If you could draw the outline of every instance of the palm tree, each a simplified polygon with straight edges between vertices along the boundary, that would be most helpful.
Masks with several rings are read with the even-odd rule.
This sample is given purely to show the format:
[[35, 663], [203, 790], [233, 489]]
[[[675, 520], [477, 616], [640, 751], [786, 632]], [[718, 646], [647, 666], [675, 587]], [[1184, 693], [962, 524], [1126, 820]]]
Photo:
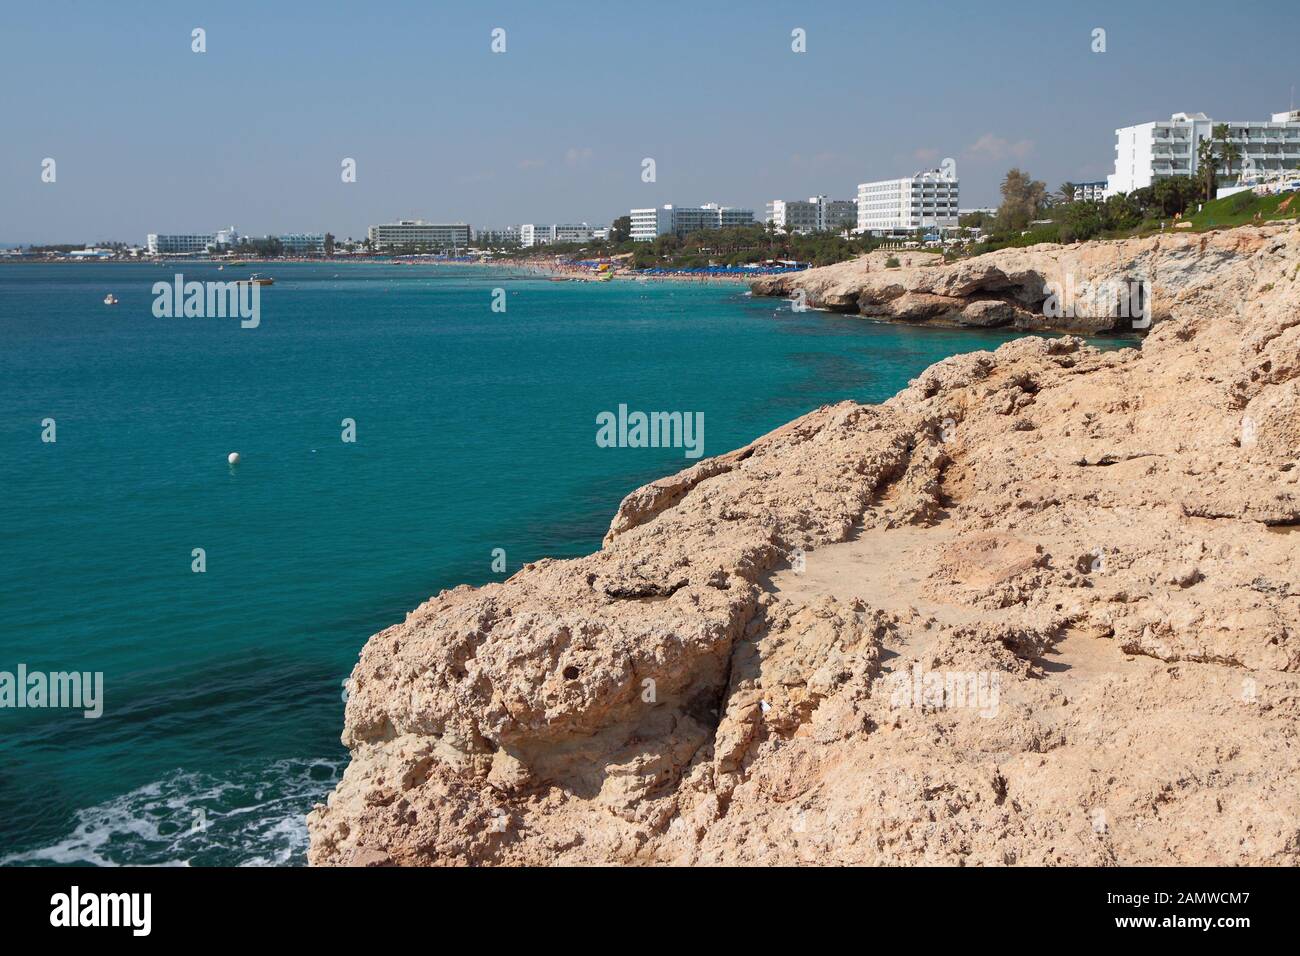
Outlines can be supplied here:
[[1202, 139], [1199, 144], [1197, 150], [1198, 167], [1204, 180], [1207, 200], [1213, 200], [1217, 181], [1215, 143], [1210, 139]]
[[1058, 193], [1063, 202], [1067, 204], [1075, 202], [1076, 185], [1068, 181], [1061, 184], [1059, 188]]
[[1227, 175], [1231, 177], [1234, 163], [1241, 155], [1241, 149], [1236, 143], [1231, 141], [1228, 124], [1221, 123], [1215, 125], [1213, 129], [1214, 140], [1222, 144], [1220, 154], [1225, 164]]
[[1240, 148], [1235, 142], [1226, 142], [1223, 149], [1223, 155], [1227, 168], [1228, 175], [1231, 177], [1234, 163], [1241, 157], [1242, 153]]

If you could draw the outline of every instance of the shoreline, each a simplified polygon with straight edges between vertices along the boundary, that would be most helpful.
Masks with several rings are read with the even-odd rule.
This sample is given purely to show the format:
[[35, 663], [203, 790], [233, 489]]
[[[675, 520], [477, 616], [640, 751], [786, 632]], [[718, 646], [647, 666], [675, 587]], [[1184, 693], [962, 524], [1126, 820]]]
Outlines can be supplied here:
[[678, 273], [649, 274], [626, 270], [611, 270], [610, 279], [602, 278], [601, 274], [589, 268], [566, 262], [549, 263], [533, 261], [519, 262], [511, 266], [545, 278], [589, 283], [620, 282], [670, 281], [692, 283], [747, 284], [749, 280], [739, 275], [682, 274]]
[[[601, 278], [599, 273], [587, 267], [565, 262], [547, 263], [534, 260], [510, 261], [400, 259], [378, 258], [302, 258], [281, 257], [270, 259], [248, 258], [239, 260], [236, 269], [247, 267], [273, 268], [278, 264], [328, 265], [332, 266], [377, 265], [444, 268], [450, 266], [524, 271], [542, 278], [553, 278], [571, 281], [598, 283], [608, 281], [669, 281], [693, 283], [747, 284], [758, 278], [777, 274], [755, 270], [753, 276], [682, 273], [647, 274], [629, 270], [614, 270], [610, 279]], [[63, 258], [26, 259], [15, 257], [0, 257], [0, 265], [143, 265], [162, 266], [195, 264], [206, 266], [233, 266], [229, 260], [168, 258], [104, 259], [75, 260]]]

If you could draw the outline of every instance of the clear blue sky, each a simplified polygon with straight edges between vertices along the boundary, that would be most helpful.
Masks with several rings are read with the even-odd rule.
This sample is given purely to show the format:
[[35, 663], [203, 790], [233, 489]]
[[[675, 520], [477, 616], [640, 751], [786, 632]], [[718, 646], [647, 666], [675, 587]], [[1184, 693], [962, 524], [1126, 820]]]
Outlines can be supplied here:
[[[1005, 169], [1017, 164], [1049, 184], [1105, 178], [1113, 163], [1114, 129], [1187, 109], [1222, 119], [1261, 119], [1288, 106], [1291, 86], [1300, 84], [1300, 1], [1152, 2], [720, 2], [545, 2], [451, 4], [446, 2], [64, 2], [6, 3], [0, 16], [0, 242], [142, 241], [149, 231], [209, 231], [231, 223], [247, 234], [325, 230], [360, 237], [369, 223], [407, 216], [480, 225], [581, 220], [603, 224], [633, 206], [711, 201], [762, 208], [763, 201], [824, 193], [850, 199], [860, 181], [903, 175], [950, 155], [958, 160], [963, 206], [993, 205]], [[648, 155], [657, 161], [658, 183], [641, 183], [640, 160]], [[340, 182], [342, 158], [358, 160], [358, 183]], [[507, 30], [507, 54], [490, 53], [490, 30]], [[57, 160], [57, 184], [39, 181], [43, 157]], [[206, 28], [208, 53], [190, 52], [193, 27]], [[806, 29], [808, 53], [792, 54], [790, 30]], [[1107, 30], [1107, 53], [1090, 52], [1092, 28]]]

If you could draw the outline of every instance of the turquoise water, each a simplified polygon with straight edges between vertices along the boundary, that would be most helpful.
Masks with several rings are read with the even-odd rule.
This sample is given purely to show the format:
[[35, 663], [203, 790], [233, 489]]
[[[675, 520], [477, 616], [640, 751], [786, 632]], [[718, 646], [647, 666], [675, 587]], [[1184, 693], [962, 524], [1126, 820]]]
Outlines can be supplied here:
[[[593, 551], [621, 498], [639, 484], [689, 465], [681, 449], [597, 448], [595, 415], [618, 408], [704, 412], [706, 456], [729, 450], [821, 404], [846, 398], [880, 402], [938, 358], [1002, 343], [1008, 334], [907, 328], [812, 312], [793, 315], [785, 303], [746, 297], [741, 286], [644, 283], [557, 283], [470, 267], [285, 264], [262, 268], [277, 280], [262, 292], [260, 327], [241, 330], [236, 319], [154, 318], [152, 284], [174, 278], [228, 280], [244, 272], [197, 263], [180, 265], [0, 265], [0, 670], [103, 671], [105, 712], [97, 721], [70, 710], [0, 709], [0, 863], [169, 863], [214, 864], [302, 862], [306, 842], [302, 816], [332, 785], [343, 765], [341, 685], [365, 640], [443, 587], [501, 579], [529, 560]], [[505, 314], [490, 310], [495, 287], [507, 289]], [[191, 572], [193, 548], [206, 550], [206, 573]], [[343, 418], [356, 420], [356, 443], [341, 441]], [[506, 550], [506, 575], [491, 570], [494, 548]], [[41, 442], [45, 418], [56, 420], [57, 442]]]

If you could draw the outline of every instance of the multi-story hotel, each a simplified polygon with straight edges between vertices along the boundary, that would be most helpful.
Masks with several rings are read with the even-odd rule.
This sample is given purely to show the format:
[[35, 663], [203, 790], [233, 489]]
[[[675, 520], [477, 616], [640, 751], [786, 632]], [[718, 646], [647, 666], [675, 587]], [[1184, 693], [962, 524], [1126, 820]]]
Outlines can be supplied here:
[[520, 243], [520, 227], [516, 225], [500, 228], [478, 229], [474, 231], [474, 242], [480, 245], [490, 245], [516, 244]]
[[636, 241], [650, 241], [660, 235], [671, 234], [673, 230], [673, 207], [669, 205], [661, 208], [630, 209], [630, 237]]
[[302, 255], [323, 254], [325, 250], [325, 239], [323, 234], [308, 234], [296, 233], [279, 235], [273, 238], [278, 239], [284, 252], [293, 255]]
[[805, 200], [773, 200], [766, 204], [766, 221], [781, 230], [789, 229], [797, 233], [808, 233], [839, 230], [845, 227], [854, 227], [857, 222], [857, 204], [855, 200], [831, 200], [824, 196], [816, 196]]
[[599, 230], [586, 223], [578, 224], [554, 224], [550, 225], [526, 224], [519, 226], [519, 240], [522, 246], [527, 247], [544, 244], [557, 243], [588, 242], [593, 240]]
[[631, 239], [638, 241], [649, 241], [661, 235], [672, 234], [682, 238], [691, 232], [708, 229], [713, 230], [754, 224], [754, 210], [720, 206], [714, 202], [700, 206], [675, 206], [667, 204], [660, 208], [630, 209], [631, 227]]
[[180, 255], [205, 253], [215, 242], [215, 233], [203, 234], [147, 234], [146, 247], [149, 255]]
[[596, 238], [597, 229], [584, 222], [577, 224], [557, 224], [552, 227], [555, 242], [588, 242]]
[[525, 247], [555, 243], [575, 243], [607, 239], [609, 227], [595, 227], [585, 223], [574, 224], [527, 224], [507, 226], [501, 229], [491, 229], [477, 230], [474, 235], [476, 242], [482, 245], [507, 244], [518, 244]]
[[369, 226], [368, 236], [372, 246], [376, 248], [399, 248], [408, 246], [419, 247], [423, 246], [439, 249], [466, 248], [470, 243], [471, 227], [465, 223], [443, 224], [428, 223], [422, 220], [400, 220], [396, 223]]
[[910, 232], [922, 228], [953, 228], [958, 225], [959, 209], [959, 181], [940, 169], [919, 171], [909, 178], [863, 183], [858, 186], [857, 231], [881, 234]]
[[553, 227], [534, 224], [523, 224], [519, 226], [520, 240], [521, 245], [526, 248], [541, 244], [545, 244], [553, 241]]
[[[1214, 127], [1224, 122], [1211, 119], [1203, 113], [1174, 113], [1168, 121], [1153, 122], [1117, 129], [1115, 172], [1108, 177], [1106, 196], [1127, 193], [1152, 185], [1156, 180], [1178, 175], [1195, 177], [1198, 172], [1198, 147], [1203, 140], [1212, 139]], [[1248, 167], [1260, 172], [1300, 168], [1300, 110], [1272, 114], [1271, 122], [1227, 121], [1228, 140], [1236, 145], [1241, 154], [1233, 163], [1233, 173]], [[1218, 174], [1229, 175], [1227, 165], [1220, 156]]]

